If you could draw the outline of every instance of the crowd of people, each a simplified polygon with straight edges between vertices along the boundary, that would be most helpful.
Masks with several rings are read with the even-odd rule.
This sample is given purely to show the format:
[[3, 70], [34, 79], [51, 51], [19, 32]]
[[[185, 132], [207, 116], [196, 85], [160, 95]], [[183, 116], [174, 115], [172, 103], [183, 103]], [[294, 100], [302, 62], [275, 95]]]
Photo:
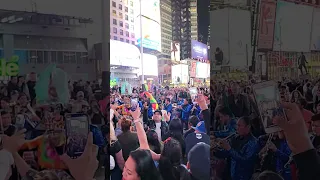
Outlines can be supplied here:
[[[55, 180], [61, 179], [65, 180], [70, 179], [88, 180], [94, 178], [98, 166], [102, 167], [107, 158], [105, 158], [107, 146], [105, 130], [107, 126], [105, 115], [106, 109], [101, 110], [99, 105], [104, 103], [110, 97], [103, 98], [100, 86], [97, 82], [83, 82], [82, 80], [74, 82], [69, 82], [69, 88], [65, 90], [71, 95], [68, 103], [59, 102], [58, 96], [51, 96], [44, 102], [39, 103], [36, 92], [38, 75], [34, 73], [30, 73], [27, 77], [22, 76], [16, 77], [12, 77], [8, 83], [1, 83], [0, 104], [1, 113], [0, 120], [1, 127], [0, 144], [0, 180], [14, 180], [23, 179], [42, 180], [46, 179]], [[66, 114], [80, 114], [84, 115], [88, 125], [77, 129], [84, 132], [69, 133], [76, 131], [75, 127], [70, 127], [67, 131], [66, 118]], [[70, 155], [74, 151], [80, 153], [76, 158]], [[51, 91], [56, 88], [50, 83], [48, 89]], [[71, 148], [66, 147], [68, 144], [72, 144]], [[87, 130], [82, 130], [87, 127]]]
[[[100, 85], [96, 82], [69, 82], [70, 101], [61, 104], [56, 98], [39, 103], [36, 93], [37, 75], [32, 73], [25, 77], [14, 77], [6, 84], [1, 84], [0, 106], [1, 110], [0, 163], [0, 180], [33, 179], [65, 179], [88, 180], [94, 179], [97, 169], [105, 171], [105, 179], [120, 180], [148, 180], [153, 179], [164, 180], [263, 180], [294, 180], [299, 179], [313, 180], [320, 179], [319, 169], [320, 163], [318, 152], [320, 147], [320, 82], [306, 79], [296, 80], [285, 79], [277, 83], [282, 105], [286, 115], [285, 119], [275, 114], [271, 122], [281, 127], [282, 131], [266, 134], [252, 88], [254, 81], [225, 81], [211, 83], [211, 87], [163, 87], [154, 85], [149, 89], [144, 85], [122, 92], [118, 86], [110, 87], [110, 96], [102, 95]], [[88, 118], [88, 138], [81, 132], [81, 136], [68, 137], [66, 122], [66, 114], [82, 113]], [[76, 151], [85, 147], [82, 153], [76, 158], [69, 155], [65, 145], [69, 143], [73, 144], [71, 150], [79, 146]], [[132, 106], [138, 104], [137, 108]]]

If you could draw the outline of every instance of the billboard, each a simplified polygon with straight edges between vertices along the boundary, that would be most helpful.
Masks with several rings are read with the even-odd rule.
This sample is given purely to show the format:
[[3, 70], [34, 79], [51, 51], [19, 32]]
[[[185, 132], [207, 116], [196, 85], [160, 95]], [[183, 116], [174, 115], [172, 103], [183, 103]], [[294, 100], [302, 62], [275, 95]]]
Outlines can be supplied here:
[[[251, 58], [252, 54], [251, 45], [251, 18], [250, 11], [238, 9], [228, 8], [224, 8], [209, 12], [210, 14], [210, 57], [212, 57], [213, 64], [211, 64], [212, 68], [215, 69], [222, 66], [230, 66], [236, 68], [243, 68], [247, 69], [251, 64]], [[218, 47], [221, 51], [215, 51]], [[217, 61], [219, 64], [217, 65]]]
[[314, 8], [313, 17], [312, 30], [311, 39], [310, 50], [315, 51], [319, 51], [320, 49], [320, 9], [316, 8]]
[[207, 45], [204, 44], [195, 40], [192, 40], [191, 43], [191, 49], [192, 47], [191, 54], [192, 57], [191, 58], [195, 59], [204, 60], [208, 60], [208, 49]]
[[197, 62], [196, 65], [196, 78], [207, 78], [211, 75], [208, 74], [208, 65], [207, 63]]
[[275, 31], [274, 40], [274, 44], [273, 49], [276, 51], [281, 51], [302, 52], [310, 52], [310, 47], [311, 29], [312, 19], [313, 7], [305, 5], [296, 5], [298, 4], [282, 1], [278, 1], [277, 5], [276, 14]]
[[197, 62], [193, 61], [191, 62], [189, 63], [191, 63], [190, 68], [190, 77], [192, 78], [196, 77], [196, 74]]
[[174, 61], [180, 61], [180, 42], [176, 41], [172, 41], [174, 42], [171, 42], [171, 60]]
[[[140, 1], [142, 9], [141, 14], [140, 16], [140, 7], [139, 3], [136, 3], [135, 7], [135, 35], [137, 40], [137, 44], [139, 47], [141, 43], [140, 30], [141, 28], [142, 32], [142, 38], [143, 36], [142, 43], [143, 47], [161, 52], [161, 41], [160, 12], [160, 0], [142, 0]], [[142, 27], [140, 27], [140, 19], [142, 19]]]
[[[145, 54], [144, 52], [143, 57], [143, 69], [144, 75], [151, 76], [158, 76], [158, 60], [156, 56], [155, 55]], [[140, 68], [139, 75], [143, 74], [141, 73], [141, 69], [142, 68]], [[140, 62], [139, 65], [141, 67], [141, 64]]]
[[261, 3], [260, 10], [258, 38], [258, 45], [257, 45], [259, 50], [272, 50], [273, 46], [274, 32], [275, 21], [276, 13], [276, 1], [274, 0], [262, 0]]
[[176, 65], [172, 66], [172, 83], [177, 84], [184, 83], [182, 84], [187, 84], [189, 79], [188, 72], [188, 65], [184, 64], [178, 64], [180, 65]]
[[125, 66], [139, 68], [141, 63], [140, 56], [140, 52], [138, 48], [136, 46], [126, 43], [120, 41], [110, 40], [110, 65], [123, 66]]

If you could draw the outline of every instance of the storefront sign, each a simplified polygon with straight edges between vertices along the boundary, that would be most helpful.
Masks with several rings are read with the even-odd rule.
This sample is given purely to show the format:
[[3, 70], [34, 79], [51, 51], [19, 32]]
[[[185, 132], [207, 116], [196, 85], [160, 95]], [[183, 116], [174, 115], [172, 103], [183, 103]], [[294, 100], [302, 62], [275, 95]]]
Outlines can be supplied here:
[[0, 59], [1, 66], [0, 69], [1, 70], [0, 74], [2, 77], [5, 76], [17, 76], [19, 73], [19, 67], [18, 63], [19, 57], [17, 56], [12, 56], [8, 61], [4, 58]]

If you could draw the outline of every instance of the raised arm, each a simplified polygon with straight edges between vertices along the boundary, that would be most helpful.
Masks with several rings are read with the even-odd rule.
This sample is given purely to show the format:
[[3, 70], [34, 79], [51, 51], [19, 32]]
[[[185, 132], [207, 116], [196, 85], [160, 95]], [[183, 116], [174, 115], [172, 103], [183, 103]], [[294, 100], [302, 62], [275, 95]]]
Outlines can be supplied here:
[[134, 121], [136, 128], [138, 139], [139, 139], [140, 149], [145, 149], [150, 150], [150, 149], [144, 129], [142, 122], [142, 120], [140, 116], [141, 114], [141, 110], [139, 106], [135, 111], [130, 111], [131, 114], [134, 120]]

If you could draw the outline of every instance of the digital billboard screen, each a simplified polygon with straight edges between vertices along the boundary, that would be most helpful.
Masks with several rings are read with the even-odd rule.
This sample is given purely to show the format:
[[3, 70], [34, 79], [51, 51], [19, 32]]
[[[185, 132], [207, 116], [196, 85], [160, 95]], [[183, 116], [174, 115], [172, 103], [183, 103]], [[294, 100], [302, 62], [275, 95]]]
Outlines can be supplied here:
[[208, 49], [207, 45], [204, 44], [195, 40], [192, 40], [191, 42], [192, 52], [191, 50], [191, 55], [193, 59], [208, 60]]
[[[121, 66], [125, 66], [139, 68], [141, 63], [140, 58], [140, 52], [138, 48], [136, 46], [126, 43], [120, 41], [110, 40], [110, 64], [112, 65]], [[125, 52], [127, 53], [122, 53]]]
[[[141, 42], [141, 31], [139, 30], [142, 30], [142, 43], [143, 47], [161, 52], [161, 36], [160, 15], [160, 0], [141, 0], [141, 6], [142, 8], [140, 16], [140, 6], [138, 1], [135, 6], [135, 36], [137, 40], [137, 45], [140, 46]], [[142, 22], [140, 25], [140, 18]]]
[[184, 84], [188, 83], [189, 78], [188, 73], [188, 65], [182, 64], [178, 64], [180, 65], [176, 65], [172, 66], [172, 83], [177, 84], [184, 83]]
[[[158, 60], [156, 56], [155, 55], [145, 54], [144, 52], [143, 57], [143, 69], [144, 75], [151, 76], [158, 76]], [[141, 68], [140, 68], [139, 75], [141, 75]], [[141, 67], [141, 62], [139, 64], [140, 66], [139, 67]]]
[[196, 78], [205, 78], [209, 77], [208, 72], [208, 65], [207, 63], [197, 62], [196, 67]]

